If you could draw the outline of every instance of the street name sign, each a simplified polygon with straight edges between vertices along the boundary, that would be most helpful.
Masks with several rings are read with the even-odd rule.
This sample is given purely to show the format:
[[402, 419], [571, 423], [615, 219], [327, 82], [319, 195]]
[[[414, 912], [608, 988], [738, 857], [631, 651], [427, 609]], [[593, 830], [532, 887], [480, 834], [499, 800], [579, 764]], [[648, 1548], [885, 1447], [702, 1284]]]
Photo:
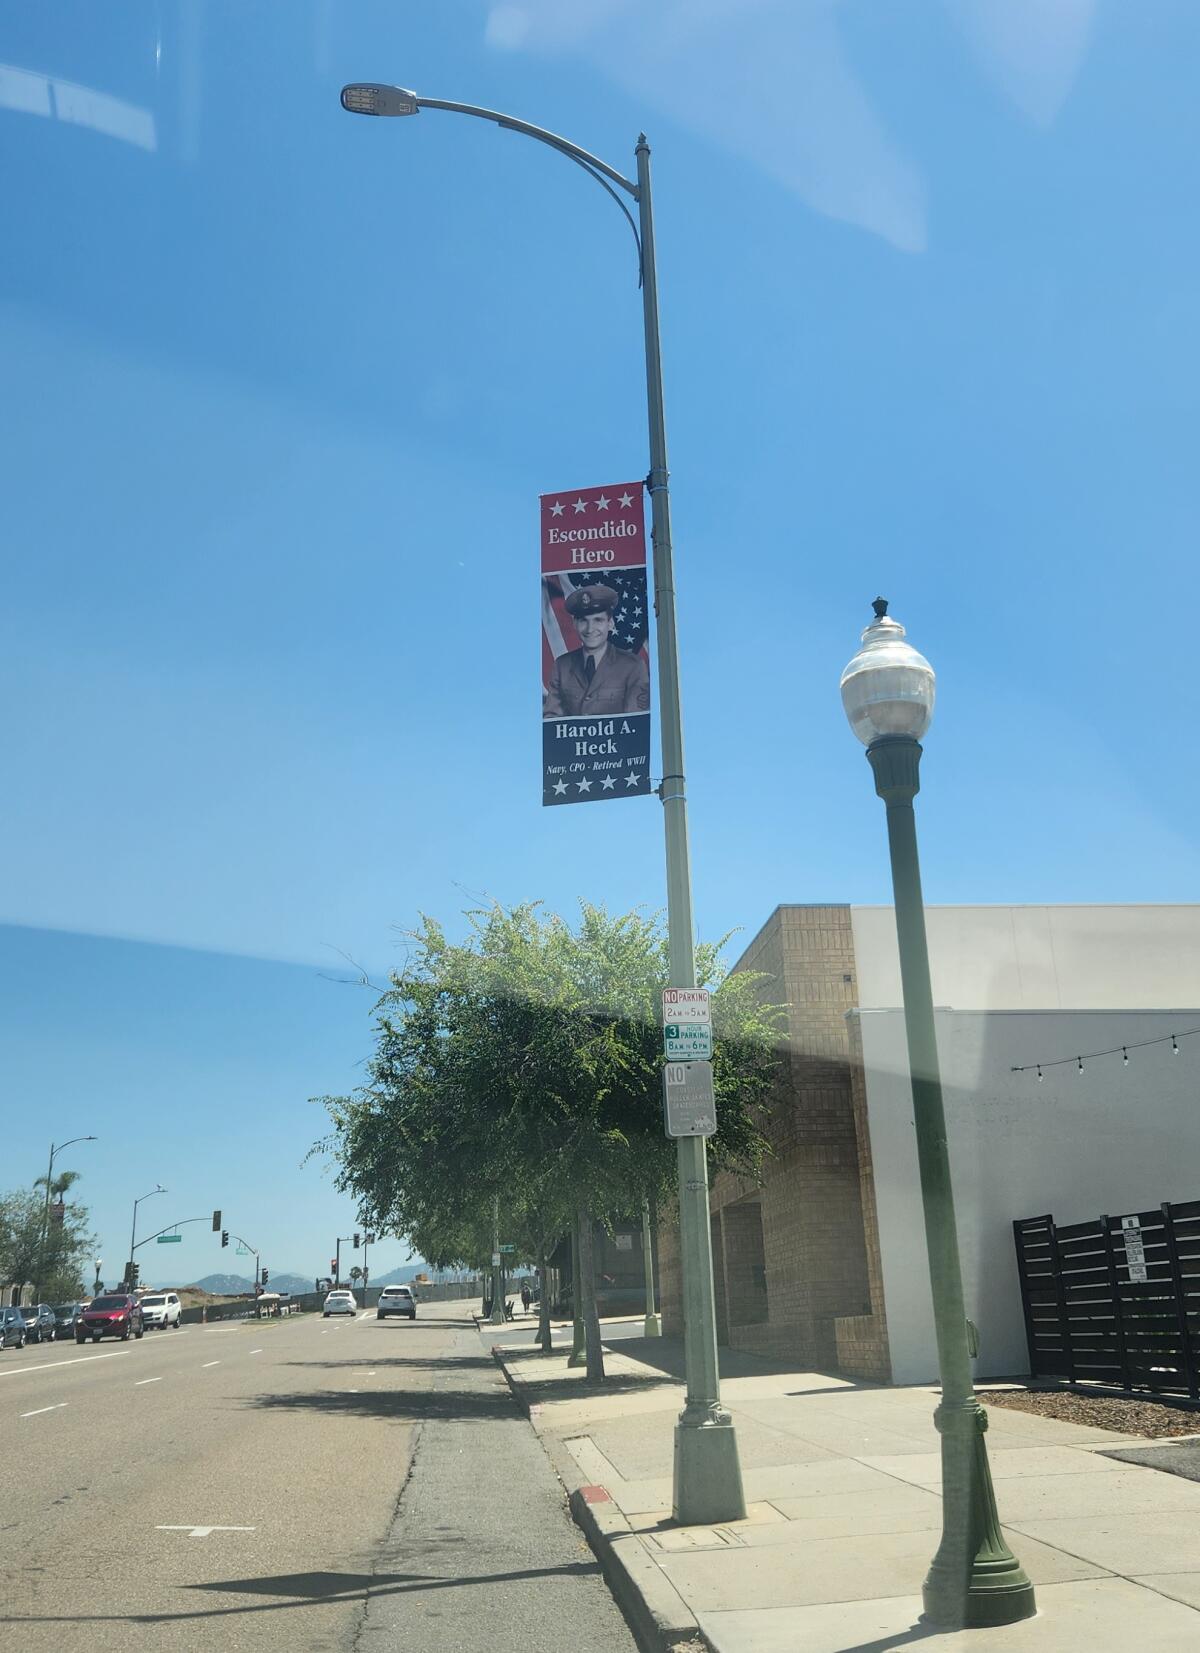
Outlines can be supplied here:
[[710, 1024], [696, 1022], [674, 1023], [666, 1022], [664, 1026], [664, 1054], [668, 1062], [703, 1060], [709, 1060], [712, 1056], [712, 1033]]
[[510, 1254], [515, 1253], [516, 1247], [514, 1243], [506, 1243], [499, 1246], [500, 1253], [505, 1254]]
[[666, 1134], [670, 1137], [710, 1137], [716, 1130], [715, 1097], [711, 1064], [702, 1060], [667, 1063], [664, 1069], [664, 1105]]
[[182, 1235], [174, 1234], [161, 1235], [157, 1236], [157, 1243], [173, 1243], [182, 1241]]

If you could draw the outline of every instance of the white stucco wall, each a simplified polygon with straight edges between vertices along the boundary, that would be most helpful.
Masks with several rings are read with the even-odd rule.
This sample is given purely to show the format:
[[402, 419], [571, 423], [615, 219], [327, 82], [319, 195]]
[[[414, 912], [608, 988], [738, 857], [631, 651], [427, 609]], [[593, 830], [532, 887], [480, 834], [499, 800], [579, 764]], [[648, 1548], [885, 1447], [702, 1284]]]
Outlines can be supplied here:
[[[1200, 905], [1020, 906], [930, 906], [926, 910], [934, 1001], [960, 1009], [1158, 1009], [1200, 1004]], [[851, 907], [851, 920], [855, 946], [858, 1004], [865, 1009], [890, 1008], [901, 1004], [899, 963], [892, 907]]]
[[[1200, 1198], [1200, 1036], [1181, 1040], [1178, 1056], [1165, 1044], [1104, 1059], [1044, 1070], [1044, 1081], [1010, 1068], [1200, 1028], [1200, 1009], [1164, 1011], [937, 1011], [937, 1029], [968, 1314], [980, 1330], [979, 1378], [1024, 1374], [1028, 1361], [1011, 1225], [1014, 1219], [1050, 1213], [1060, 1224], [1144, 1210], [1162, 1202]], [[936, 1380], [936, 1356], [903, 1019], [898, 1009], [859, 1012], [875, 1180], [885, 1303], [894, 1381], [901, 1384]]]

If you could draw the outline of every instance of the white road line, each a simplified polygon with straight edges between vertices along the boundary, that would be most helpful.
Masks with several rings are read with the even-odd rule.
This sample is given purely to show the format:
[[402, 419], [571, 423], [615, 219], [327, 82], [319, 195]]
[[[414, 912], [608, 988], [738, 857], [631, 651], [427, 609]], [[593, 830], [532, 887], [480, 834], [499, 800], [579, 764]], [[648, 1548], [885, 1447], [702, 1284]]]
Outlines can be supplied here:
[[206, 1369], [215, 1365], [220, 1364], [220, 1361], [211, 1361], [203, 1364], [202, 1369]]
[[41, 1364], [29, 1367], [22, 1367], [0, 1374], [0, 1378], [21, 1375], [27, 1372], [31, 1372], [58, 1368], [91, 1361], [113, 1358], [128, 1354], [130, 1350], [111, 1351], [107, 1354], [78, 1357], [63, 1361]]
[[253, 1355], [264, 1351], [260, 1348], [250, 1350], [249, 1353]]
[[20, 1415], [23, 1419], [28, 1418], [66, 1407], [69, 1403], [64, 1402], [51, 1406], [34, 1410]]
[[136, 1381], [135, 1386], [142, 1386], [160, 1381], [162, 1381], [161, 1376]]
[[231, 1526], [215, 1525], [211, 1526], [167, 1525], [156, 1525], [156, 1530], [162, 1530], [186, 1532], [190, 1537], [202, 1539], [214, 1532], [227, 1531], [251, 1531], [258, 1530], [253, 1526]]

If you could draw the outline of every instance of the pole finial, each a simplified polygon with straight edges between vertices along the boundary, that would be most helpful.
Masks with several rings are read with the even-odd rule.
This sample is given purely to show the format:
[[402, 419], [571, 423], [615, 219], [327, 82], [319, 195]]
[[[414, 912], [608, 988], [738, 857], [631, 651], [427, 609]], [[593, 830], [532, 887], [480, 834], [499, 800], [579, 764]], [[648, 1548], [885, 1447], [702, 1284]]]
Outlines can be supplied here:
[[878, 596], [873, 602], [872, 606], [876, 619], [880, 620], [886, 617], [889, 604], [887, 599]]

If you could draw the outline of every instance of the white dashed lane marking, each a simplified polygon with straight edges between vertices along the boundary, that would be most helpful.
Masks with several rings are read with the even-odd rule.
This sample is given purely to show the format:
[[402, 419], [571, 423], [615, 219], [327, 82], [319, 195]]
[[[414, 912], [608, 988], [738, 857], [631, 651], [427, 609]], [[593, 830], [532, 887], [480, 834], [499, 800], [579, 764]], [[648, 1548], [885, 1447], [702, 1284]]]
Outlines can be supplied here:
[[23, 1366], [0, 1374], [0, 1378], [20, 1375], [24, 1373], [59, 1368], [87, 1362], [127, 1356], [130, 1351], [120, 1350], [105, 1354], [80, 1357], [31, 1366]]
[[202, 1369], [206, 1369], [215, 1365], [220, 1364], [220, 1361], [211, 1361], [203, 1364]]
[[135, 1384], [135, 1386], [142, 1386], [160, 1381], [162, 1381], [162, 1377], [153, 1377], [143, 1380], [138, 1380]]
[[33, 1417], [49, 1412], [66, 1407], [69, 1403], [57, 1403], [56, 1405], [38, 1409], [20, 1415], [22, 1419]]
[[160, 1525], [156, 1525], [156, 1530], [160, 1530], [186, 1532], [190, 1537], [202, 1539], [207, 1537], [214, 1532], [235, 1531], [244, 1532], [257, 1530], [255, 1526], [193, 1525]]

